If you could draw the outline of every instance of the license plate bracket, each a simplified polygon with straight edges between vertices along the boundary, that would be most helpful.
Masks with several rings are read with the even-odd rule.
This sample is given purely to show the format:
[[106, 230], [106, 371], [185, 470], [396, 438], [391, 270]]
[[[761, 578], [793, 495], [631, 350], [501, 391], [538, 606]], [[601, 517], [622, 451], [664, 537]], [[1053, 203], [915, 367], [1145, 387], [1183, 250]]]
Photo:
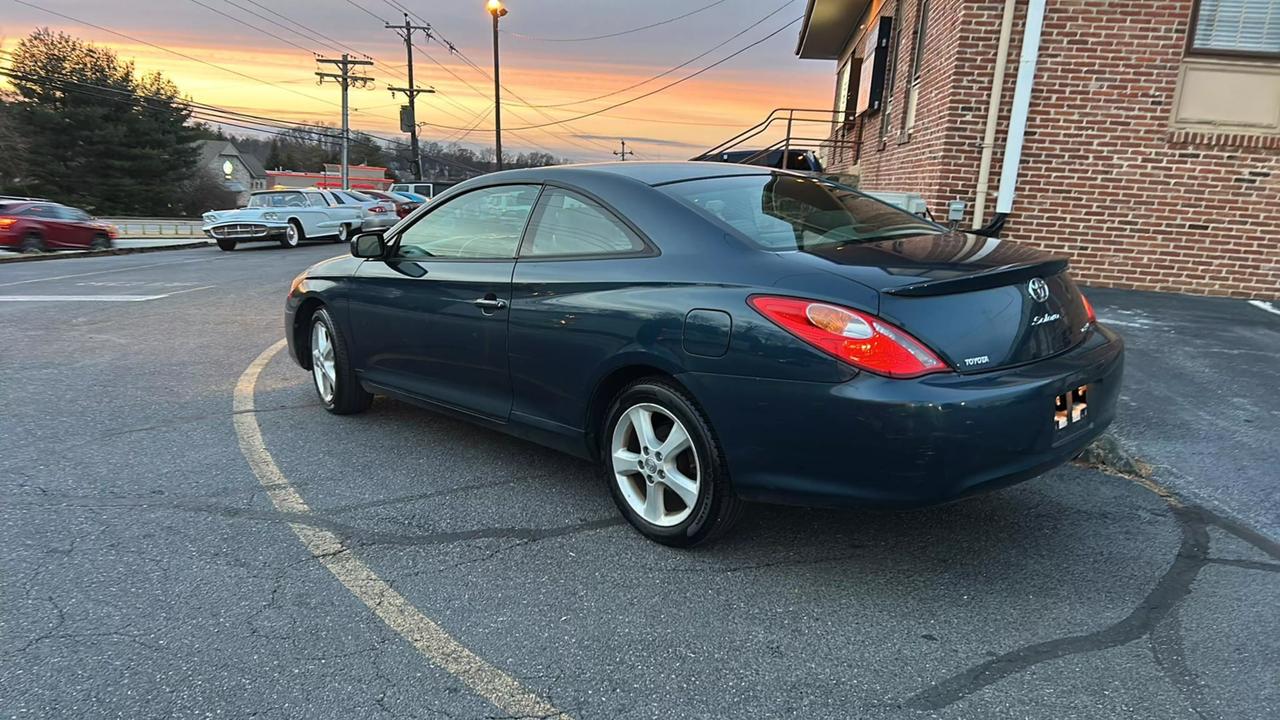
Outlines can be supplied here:
[[1055, 398], [1053, 421], [1055, 430], [1062, 431], [1080, 424], [1088, 420], [1088, 403], [1089, 385], [1085, 384], [1058, 395]]

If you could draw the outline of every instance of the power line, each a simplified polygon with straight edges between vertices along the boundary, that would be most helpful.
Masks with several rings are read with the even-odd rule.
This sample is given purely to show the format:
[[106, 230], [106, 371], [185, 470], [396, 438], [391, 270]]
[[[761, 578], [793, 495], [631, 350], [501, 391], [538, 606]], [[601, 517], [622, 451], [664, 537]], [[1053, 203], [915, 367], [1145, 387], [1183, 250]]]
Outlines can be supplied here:
[[[732, 59], [772, 38], [801, 20], [801, 17], [797, 17], [776, 30], [727, 56], [692, 73], [646, 93], [621, 101], [605, 107], [558, 121], [508, 129], [512, 131], [529, 130], [572, 122], [605, 113], [609, 111], [652, 96], [696, 77]], [[458, 128], [446, 126], [435, 126], [457, 131]]]
[[195, 4], [241, 25], [249, 28], [264, 35], [268, 36], [308, 53], [316, 54], [314, 49], [305, 47], [269, 31], [261, 28], [254, 24], [247, 22], [204, 3], [199, 0], [189, 0]]
[[40, 6], [26, 0], [12, 0], [17, 3], [47, 14], [52, 15], [126, 39], [136, 43], [142, 44], [187, 60], [220, 70], [255, 82], [273, 87], [311, 100], [337, 106], [338, 104], [297, 90], [208, 61], [99, 25], [53, 10]]
[[678, 65], [672, 67], [646, 79], [628, 86], [600, 95], [585, 99], [562, 103], [537, 105], [530, 105], [530, 107], [553, 108], [567, 107], [591, 102], [620, 94], [636, 88], [666, 76], [699, 60], [730, 43], [763, 23], [792, 4], [795, 0], [788, 0], [766, 15], [722, 42]]
[[546, 42], [576, 42], [589, 41], [617, 37], [665, 25], [689, 17], [724, 3], [727, 0], [716, 0], [716, 1], [678, 16], [661, 21], [630, 29], [607, 34], [593, 36], [573, 38], [548, 38], [503, 31], [508, 34], [520, 38]]

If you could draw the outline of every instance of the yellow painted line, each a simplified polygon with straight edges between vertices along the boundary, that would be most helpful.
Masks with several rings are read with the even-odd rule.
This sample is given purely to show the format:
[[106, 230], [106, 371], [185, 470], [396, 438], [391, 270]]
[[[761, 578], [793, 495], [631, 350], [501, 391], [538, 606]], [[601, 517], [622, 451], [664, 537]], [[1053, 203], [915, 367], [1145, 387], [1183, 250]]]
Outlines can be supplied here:
[[[290, 523], [290, 527], [310, 552], [350, 591], [387, 625], [415, 647], [427, 660], [456, 677], [475, 693], [508, 715], [519, 717], [530, 716], [571, 720], [569, 716], [521, 685], [518, 681], [466, 648], [384, 581], [333, 533], [301, 523]], [[235, 386], [233, 400], [233, 420], [241, 451], [277, 510], [283, 513], [310, 514], [309, 506], [277, 466], [265, 445], [255, 413], [254, 396], [257, 380], [267, 363], [285, 347], [286, 341], [282, 339], [263, 351], [242, 374]]]

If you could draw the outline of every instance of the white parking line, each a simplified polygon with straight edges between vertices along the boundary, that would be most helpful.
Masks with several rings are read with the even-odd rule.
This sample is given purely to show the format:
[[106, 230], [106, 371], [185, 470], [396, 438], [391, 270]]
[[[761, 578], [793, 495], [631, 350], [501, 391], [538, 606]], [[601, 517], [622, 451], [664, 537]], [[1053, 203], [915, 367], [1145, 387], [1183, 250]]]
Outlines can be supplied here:
[[5, 287], [52, 280], [56, 280], [119, 272], [171, 265], [183, 264], [192, 262], [209, 261], [206, 257], [185, 260], [139, 265], [80, 273], [37, 278], [5, 283], [0, 283], [0, 287]]
[[1260, 300], [1248, 300], [1249, 304], [1268, 312], [1275, 314], [1280, 315], [1280, 308], [1275, 307], [1272, 303]]
[[[486, 661], [462, 645], [383, 580], [333, 533], [301, 523], [290, 523], [290, 527], [310, 552], [351, 592], [367, 606], [387, 625], [409, 642], [432, 663], [455, 676], [477, 694], [509, 716], [570, 719], [568, 715], [522, 686], [517, 680]], [[263, 351], [241, 375], [234, 389], [233, 402], [233, 422], [242, 453], [278, 511], [298, 515], [311, 513], [309, 506], [276, 465], [265, 444], [254, 411], [254, 397], [256, 382], [264, 367], [287, 343], [282, 339]]]
[[141, 302], [161, 299], [184, 293], [212, 288], [216, 286], [204, 286], [155, 295], [0, 295], [0, 302]]

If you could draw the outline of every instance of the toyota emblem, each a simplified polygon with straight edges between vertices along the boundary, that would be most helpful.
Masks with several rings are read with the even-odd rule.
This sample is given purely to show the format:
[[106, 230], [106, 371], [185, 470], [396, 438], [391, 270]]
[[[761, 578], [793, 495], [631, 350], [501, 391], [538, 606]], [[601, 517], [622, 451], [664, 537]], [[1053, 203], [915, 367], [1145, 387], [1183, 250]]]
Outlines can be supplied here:
[[1041, 278], [1037, 277], [1028, 282], [1027, 290], [1031, 298], [1038, 302], [1045, 302], [1049, 296], [1049, 289], [1047, 283]]

